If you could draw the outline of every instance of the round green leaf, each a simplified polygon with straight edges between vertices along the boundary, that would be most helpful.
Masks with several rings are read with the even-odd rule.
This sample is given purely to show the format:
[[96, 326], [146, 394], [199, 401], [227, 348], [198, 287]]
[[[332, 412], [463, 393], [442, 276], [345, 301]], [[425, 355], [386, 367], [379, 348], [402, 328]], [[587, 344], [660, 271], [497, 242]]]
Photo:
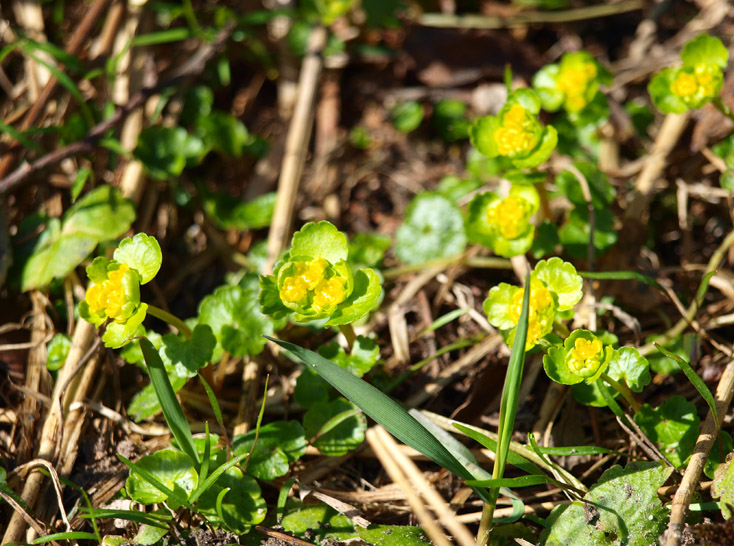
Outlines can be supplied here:
[[261, 312], [256, 288], [249, 286], [221, 286], [212, 294], [203, 299], [199, 308], [199, 324], [209, 326], [221, 347], [234, 356], [240, 358], [245, 356], [259, 354], [263, 349], [266, 342], [262, 335], [271, 335], [274, 331], [273, 321]]
[[628, 387], [635, 392], [641, 392], [645, 386], [649, 385], [651, 381], [650, 368], [648, 361], [634, 348], [630, 347], [623, 347], [616, 350], [609, 367], [608, 375], [617, 381], [624, 380]]
[[715, 65], [722, 69], [726, 68], [728, 61], [728, 51], [720, 39], [706, 34], [701, 34], [692, 40], [688, 41], [681, 52], [681, 56], [684, 66], [689, 66], [694, 67], [698, 65]]
[[[331, 456], [340, 456], [357, 447], [364, 441], [364, 436], [367, 426], [367, 420], [361, 413], [348, 418], [329, 431], [317, 438], [313, 445], [319, 448], [324, 455]], [[304, 415], [303, 422], [307, 438], [313, 438], [329, 420], [345, 412], [357, 409], [355, 405], [343, 398], [338, 398], [332, 401], [318, 403], [312, 406]]]
[[290, 256], [302, 258], [324, 258], [332, 264], [336, 264], [347, 259], [348, 253], [348, 247], [346, 235], [338, 230], [334, 225], [326, 221], [315, 223], [307, 223], [297, 232], [293, 236]]
[[197, 371], [205, 366], [211, 361], [214, 349], [217, 341], [210, 326], [203, 324], [198, 324], [193, 330], [191, 339], [185, 339], [182, 335], [168, 334], [162, 338], [162, 346], [159, 353], [167, 369], [177, 366], [183, 366], [188, 372], [190, 377], [196, 375]]
[[[211, 487], [201, 495], [196, 504], [197, 510], [202, 514], [216, 527], [224, 527], [239, 533], [246, 533], [254, 525], [261, 523], [266, 515], [266, 502], [262, 497], [260, 487], [252, 477], [245, 475], [234, 466], [221, 475]], [[217, 513], [217, 498], [224, 489], [230, 489], [224, 496], [222, 504], [222, 517]]]
[[[198, 483], [198, 475], [189, 457], [180, 451], [172, 449], [163, 449], [140, 459], [136, 464], [151, 473], [167, 488], [180, 493], [183, 497], [188, 498], [190, 494], [196, 487]], [[167, 495], [160, 491], [138, 474], [131, 470], [126, 483], [126, 491], [132, 499], [143, 504], [159, 503], [168, 500]]]
[[369, 372], [377, 362], [380, 353], [379, 348], [372, 340], [363, 336], [357, 336], [356, 340], [349, 354], [337, 342], [333, 342], [328, 345], [322, 346], [318, 349], [319, 354], [343, 368], [349, 371], [358, 377], [362, 377], [365, 373]]
[[132, 316], [122, 323], [112, 322], [108, 324], [102, 339], [106, 347], [115, 349], [121, 347], [127, 343], [130, 339], [136, 335], [138, 328], [142, 323], [146, 316], [148, 305], [142, 302], [137, 308]]
[[58, 333], [54, 336], [47, 346], [47, 369], [51, 371], [60, 369], [64, 364], [70, 348], [71, 346], [71, 338], [67, 335]]
[[233, 450], [236, 455], [249, 452], [255, 443], [255, 450], [250, 457], [246, 470], [247, 473], [259, 479], [269, 481], [286, 474], [289, 469], [289, 463], [296, 461], [305, 453], [307, 445], [304, 428], [296, 421], [277, 421], [261, 426], [256, 444], [254, 430], [242, 435], [236, 436], [233, 440]]
[[442, 196], [429, 192], [424, 192], [415, 197], [405, 211], [405, 223], [397, 230], [395, 251], [398, 258], [403, 262], [410, 265], [423, 263], [432, 259], [442, 258], [455, 255], [463, 251], [466, 245], [466, 237], [462, 214], [458, 207]]
[[143, 233], [138, 233], [132, 238], [123, 239], [113, 255], [114, 259], [129, 266], [137, 271], [140, 278], [140, 284], [145, 284], [154, 278], [158, 272], [162, 263], [162, 254], [160, 246], [155, 237], [147, 235]]
[[473, 123], [469, 132], [471, 143], [478, 152], [489, 158], [493, 158], [498, 156], [498, 150], [494, 135], [495, 131], [500, 127], [500, 123], [497, 117], [493, 116], [485, 116], [476, 119]]
[[416, 101], [408, 101], [393, 108], [390, 113], [392, 119], [396, 129], [401, 132], [406, 133], [412, 132], [419, 127], [424, 117], [425, 111], [422, 105]]
[[697, 439], [700, 420], [697, 414], [695, 405], [679, 395], [673, 395], [655, 409], [648, 404], [644, 404], [638, 413], [634, 415], [634, 420], [652, 441], [658, 443], [666, 456], [676, 467], [681, 468], [692, 451]]
[[572, 372], [568, 367], [565, 361], [566, 351], [560, 347], [553, 347], [548, 350], [547, 354], [543, 356], [543, 363], [545, 371], [549, 378], [558, 383], [566, 385], [574, 385], [583, 381], [582, 377]]
[[497, 328], [504, 330], [515, 327], [516, 324], [510, 315], [510, 310], [513, 297], [520, 288], [505, 283], [502, 283], [492, 288], [489, 293], [483, 304], [483, 309], [490, 323]]
[[186, 165], [188, 143], [190, 136], [183, 127], [174, 127], [152, 126], [144, 129], [139, 136], [138, 143], [134, 153], [143, 164], [151, 177], [161, 180], [178, 177]]
[[671, 85], [678, 72], [678, 69], [666, 68], [654, 76], [648, 84], [648, 91], [656, 107], [664, 114], [677, 113], [683, 113], [689, 110], [689, 107], [677, 96], [671, 92]]

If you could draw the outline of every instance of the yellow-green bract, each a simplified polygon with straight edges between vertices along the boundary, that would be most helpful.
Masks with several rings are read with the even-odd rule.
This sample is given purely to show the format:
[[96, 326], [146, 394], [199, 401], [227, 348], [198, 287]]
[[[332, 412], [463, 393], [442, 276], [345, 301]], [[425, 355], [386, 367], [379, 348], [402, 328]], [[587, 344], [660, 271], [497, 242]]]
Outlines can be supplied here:
[[293, 236], [291, 249], [275, 267], [273, 275], [260, 277], [260, 303], [262, 312], [277, 319], [292, 315], [295, 321], [302, 322], [326, 319], [326, 326], [349, 324], [363, 317], [375, 306], [382, 292], [378, 275], [371, 269], [353, 270], [347, 262], [348, 250], [346, 236], [330, 223], [324, 221], [317, 223], [308, 223]]
[[79, 305], [79, 316], [98, 327], [110, 320], [102, 339], [106, 347], [119, 348], [135, 333], [145, 317], [148, 306], [140, 301], [140, 285], [149, 282], [157, 274], [162, 262], [161, 250], [155, 238], [141, 233], [132, 238], [124, 239], [114, 253], [112, 260], [98, 256], [86, 270], [90, 281], [84, 300]]
[[[581, 298], [583, 281], [572, 264], [565, 262], [557, 257], [537, 262], [531, 276], [528, 328], [526, 343], [526, 351], [535, 346], [541, 339], [552, 331], [557, 312], [571, 310]], [[509, 346], [512, 346], [523, 300], [523, 290], [519, 287], [502, 283], [490, 290], [488, 297], [484, 302], [483, 307], [490, 323], [499, 329]]]
[[704, 34], [686, 43], [681, 54], [682, 66], [675, 68], [666, 68], [654, 76], [647, 87], [655, 106], [663, 113], [683, 113], [690, 109], [700, 108], [719, 95], [723, 84], [723, 71], [728, 62], [728, 51], [720, 39]]

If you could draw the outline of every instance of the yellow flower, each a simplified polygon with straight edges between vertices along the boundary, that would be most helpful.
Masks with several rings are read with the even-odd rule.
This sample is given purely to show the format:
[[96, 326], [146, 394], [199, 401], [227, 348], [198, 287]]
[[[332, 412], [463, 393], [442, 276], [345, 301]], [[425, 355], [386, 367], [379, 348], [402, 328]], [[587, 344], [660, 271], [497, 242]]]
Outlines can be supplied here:
[[673, 81], [670, 88], [672, 93], [677, 96], [683, 98], [689, 98], [696, 94], [698, 90], [698, 85], [697, 78], [693, 75], [684, 71], [680, 71], [679, 73]]
[[565, 94], [567, 108], [572, 111], [578, 111], [584, 108], [588, 102], [586, 96], [589, 85], [594, 81], [598, 73], [596, 66], [593, 62], [584, 62], [579, 64], [563, 65], [558, 77], [558, 88]]
[[498, 205], [487, 210], [487, 217], [490, 224], [497, 225], [503, 237], [510, 239], [517, 238], [525, 232], [528, 224], [528, 219], [532, 212], [531, 204], [525, 199], [515, 196], [510, 196], [503, 199]]
[[88, 289], [85, 298], [89, 306], [89, 311], [93, 314], [98, 314], [103, 313], [109, 318], [113, 319], [117, 318], [124, 305], [128, 302], [128, 296], [122, 281], [130, 268], [125, 264], [121, 264], [118, 269], [110, 272], [107, 280], [97, 284], [92, 284]]
[[340, 277], [333, 272], [328, 261], [322, 258], [317, 258], [310, 261], [294, 263], [292, 270], [283, 280], [280, 291], [281, 299], [285, 302], [296, 304], [307, 304], [311, 301], [315, 307], [320, 308], [334, 307], [346, 299], [346, 280]]
[[520, 104], [513, 104], [502, 119], [502, 125], [495, 130], [494, 136], [497, 146], [498, 153], [504, 156], [513, 157], [519, 154], [527, 152], [533, 149], [537, 146], [539, 138], [537, 129], [538, 123]]
[[589, 340], [582, 338], [576, 338], [574, 347], [569, 353], [568, 365], [571, 370], [582, 377], [586, 377], [595, 374], [605, 357], [603, 343], [598, 339]]

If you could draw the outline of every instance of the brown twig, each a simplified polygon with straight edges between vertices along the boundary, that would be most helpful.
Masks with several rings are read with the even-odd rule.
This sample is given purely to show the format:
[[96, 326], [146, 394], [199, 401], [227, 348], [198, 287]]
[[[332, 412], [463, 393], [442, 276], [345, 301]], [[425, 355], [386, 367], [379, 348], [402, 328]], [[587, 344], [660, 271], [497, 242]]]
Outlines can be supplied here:
[[[221, 31], [213, 42], [202, 47], [187, 61], [176, 70], [168, 80], [156, 86], [142, 89], [130, 98], [128, 103], [115, 111], [111, 117], [97, 125], [81, 140], [47, 154], [33, 162], [24, 164], [4, 178], [0, 179], [0, 195], [8, 193], [15, 190], [33, 175], [67, 158], [93, 151], [96, 144], [106, 133], [142, 105], [151, 96], [166, 88], [177, 84], [189, 77], [196, 75], [203, 71], [208, 60], [219, 50], [233, 30], [233, 25], [228, 25]], [[0, 172], [2, 172], [2, 164], [0, 164]]]
[[[696, 490], [705, 462], [718, 434], [721, 421], [710, 410], [703, 424], [697, 441], [681, 482], [672, 501], [671, 515], [666, 533], [665, 546], [680, 546], [685, 519], [691, 499]], [[730, 361], [723, 373], [716, 390], [716, 414], [722, 416], [726, 414], [734, 394], [734, 361]]]

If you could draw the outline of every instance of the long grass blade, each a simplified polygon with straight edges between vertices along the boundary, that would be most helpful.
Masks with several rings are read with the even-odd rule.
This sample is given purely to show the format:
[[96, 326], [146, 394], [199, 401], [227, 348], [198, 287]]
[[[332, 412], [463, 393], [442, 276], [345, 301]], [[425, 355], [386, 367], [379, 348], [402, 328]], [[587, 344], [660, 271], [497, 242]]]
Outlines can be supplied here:
[[281, 346], [306, 365], [310, 367], [348, 399], [363, 410], [367, 415], [380, 424], [397, 439], [420, 452], [444, 468], [464, 479], [473, 479], [471, 473], [423, 426], [397, 403], [373, 386], [314, 352], [308, 350], [291, 343], [265, 336], [269, 340]]
[[579, 272], [579, 274], [582, 278], [605, 280], [634, 280], [655, 288], [663, 292], [666, 290], [653, 278], [647, 275], [638, 272], [628, 271], [608, 271], [606, 272]]
[[145, 338], [140, 338], [140, 344], [151, 381], [161, 406], [162, 411], [168, 425], [181, 450], [189, 456], [198, 470], [200, 466], [200, 461], [188, 423], [172, 387], [163, 363], [158, 352], [150, 341]]
[[716, 422], [719, 423], [716, 408], [716, 402], [714, 396], [700, 377], [693, 369], [688, 361], [677, 354], [670, 351], [658, 343], [654, 343], [656, 348], [667, 357], [673, 359], [677, 362], [688, 379], [706, 402], [709, 407]]

